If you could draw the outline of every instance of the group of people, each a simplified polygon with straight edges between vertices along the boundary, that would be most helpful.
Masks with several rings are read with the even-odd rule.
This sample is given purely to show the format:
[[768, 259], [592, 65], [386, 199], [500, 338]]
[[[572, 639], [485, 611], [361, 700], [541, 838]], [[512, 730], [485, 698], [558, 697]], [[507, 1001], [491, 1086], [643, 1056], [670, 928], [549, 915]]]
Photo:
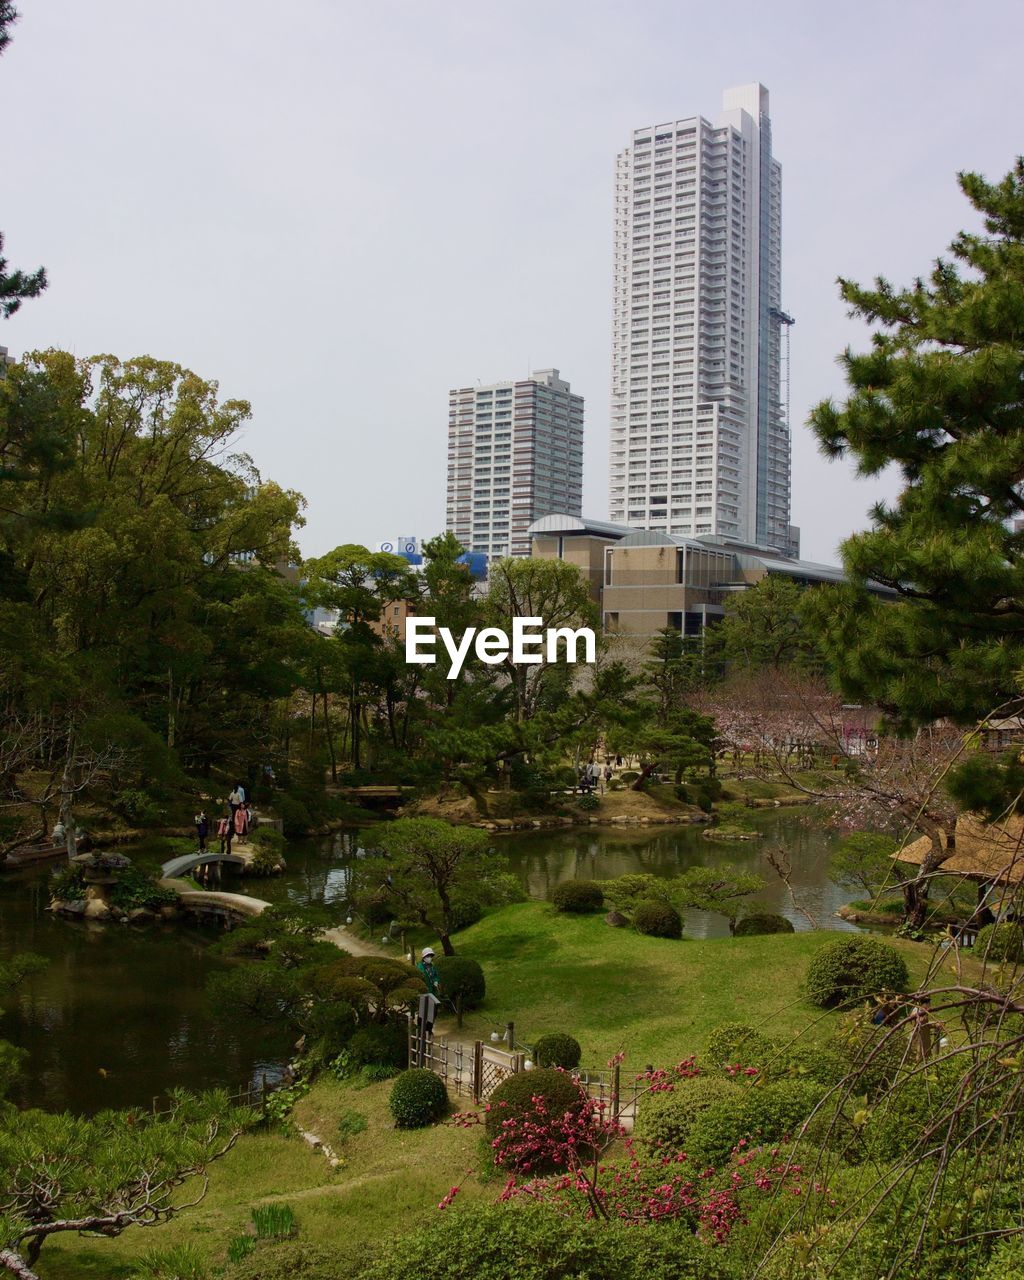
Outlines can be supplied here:
[[603, 765], [596, 760], [592, 760], [580, 770], [578, 781], [578, 789], [585, 794], [597, 790], [603, 795], [607, 784], [611, 781], [613, 774], [612, 766], [607, 762]]
[[[247, 798], [245, 789], [242, 783], [237, 783], [229, 796], [222, 816], [217, 820], [215, 833], [220, 843], [220, 854], [230, 854], [233, 839], [245, 840], [255, 823], [251, 802]], [[194, 818], [198, 839], [199, 853], [206, 853], [211, 829], [211, 821], [203, 809]]]

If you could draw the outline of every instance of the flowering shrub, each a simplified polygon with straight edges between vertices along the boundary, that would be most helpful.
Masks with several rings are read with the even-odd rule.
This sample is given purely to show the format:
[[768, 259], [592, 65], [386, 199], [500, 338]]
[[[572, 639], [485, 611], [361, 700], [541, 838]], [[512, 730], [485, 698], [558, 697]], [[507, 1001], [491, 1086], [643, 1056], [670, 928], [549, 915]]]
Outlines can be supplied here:
[[566, 1072], [556, 1069], [542, 1069], [510, 1076], [491, 1093], [486, 1122], [488, 1134], [494, 1138], [507, 1120], [518, 1114], [532, 1112], [537, 1098], [543, 1099], [549, 1117], [556, 1118], [564, 1112], [578, 1106], [584, 1095], [579, 1085]]

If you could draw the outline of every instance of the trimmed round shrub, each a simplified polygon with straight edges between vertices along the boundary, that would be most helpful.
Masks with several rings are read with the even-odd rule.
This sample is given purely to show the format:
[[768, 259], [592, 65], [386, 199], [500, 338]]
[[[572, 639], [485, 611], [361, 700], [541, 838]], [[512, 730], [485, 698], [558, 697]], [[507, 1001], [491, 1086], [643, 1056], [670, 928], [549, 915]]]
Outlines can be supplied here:
[[563, 882], [556, 887], [552, 895], [552, 902], [558, 911], [570, 913], [588, 913], [601, 910], [604, 904], [603, 890], [598, 882], [589, 880], [573, 880]]
[[643, 935], [662, 938], [677, 939], [682, 938], [682, 919], [678, 911], [668, 903], [651, 900], [646, 900], [638, 903], [633, 912], [632, 920], [635, 930]]
[[500, 1130], [503, 1120], [533, 1111], [533, 1098], [539, 1096], [543, 1098], [549, 1117], [561, 1116], [579, 1106], [583, 1100], [580, 1088], [570, 1075], [563, 1071], [551, 1068], [542, 1068], [509, 1076], [491, 1094], [485, 1123], [488, 1134], [492, 1137]]
[[720, 1077], [698, 1077], [678, 1081], [672, 1091], [647, 1094], [640, 1099], [634, 1130], [635, 1137], [647, 1151], [673, 1154], [688, 1150], [687, 1145], [691, 1131], [699, 1116], [712, 1104], [727, 1103], [735, 1107], [742, 1106], [743, 1091], [738, 1085]]
[[444, 1115], [448, 1108], [448, 1096], [444, 1085], [439, 1076], [426, 1069], [408, 1069], [395, 1079], [389, 1098], [389, 1108], [398, 1128], [420, 1128], [434, 1123]]
[[533, 1054], [536, 1064], [542, 1068], [561, 1068], [565, 1070], [571, 1070], [578, 1066], [581, 1058], [581, 1046], [574, 1037], [561, 1033], [550, 1033], [539, 1038], [534, 1046]]
[[483, 970], [477, 961], [463, 956], [442, 956], [436, 958], [435, 963], [440, 985], [440, 993], [443, 998], [456, 1002], [460, 1000], [463, 1008], [475, 1008], [485, 997], [485, 980]]
[[630, 785], [636, 782], [640, 775], [638, 771], [630, 769], [629, 770], [625, 770], [619, 775], [623, 784]]
[[735, 937], [777, 934], [782, 933], [795, 933], [795, 928], [791, 921], [781, 915], [769, 913], [754, 913], [744, 917], [737, 922], [734, 932]]
[[990, 962], [1018, 962], [1024, 959], [1024, 932], [1018, 924], [1014, 923], [988, 924], [978, 931], [974, 949], [975, 956]]
[[852, 1065], [848, 1055], [829, 1045], [815, 1045], [798, 1043], [781, 1047], [776, 1054], [769, 1056], [762, 1066], [761, 1079], [766, 1081], [787, 1080], [805, 1080], [832, 1087], [842, 1082], [850, 1072]]
[[805, 982], [806, 997], [818, 1007], [829, 1009], [867, 999], [876, 994], [888, 991], [905, 991], [908, 984], [908, 971], [902, 956], [894, 949], [878, 939], [862, 935], [852, 935], [827, 943], [814, 955], [808, 966]]
[[720, 1067], [726, 1065], [760, 1066], [776, 1052], [775, 1044], [762, 1034], [746, 1024], [728, 1023], [715, 1028], [708, 1036], [707, 1055], [711, 1062]]
[[352, 1065], [358, 1067], [378, 1065], [399, 1068], [405, 1067], [408, 1060], [408, 1031], [405, 1024], [396, 1022], [367, 1025], [353, 1034], [346, 1047]]
[[[462, 1210], [456, 1207], [431, 1219], [426, 1225], [379, 1247], [366, 1269], [359, 1272], [360, 1280], [464, 1280], [467, 1275], [494, 1277], [516, 1276], [529, 1280], [564, 1280], [568, 1277], [608, 1278], [619, 1280], [725, 1280], [735, 1274], [721, 1250], [710, 1249], [695, 1238], [691, 1222], [662, 1222], [652, 1231], [619, 1221], [605, 1222], [566, 1217], [545, 1206], [521, 1203], [477, 1206]], [[339, 1277], [350, 1273], [339, 1269]]]
[[684, 803], [690, 803], [690, 794], [685, 784], [676, 784], [674, 788], [674, 794], [677, 799]]
[[584, 811], [592, 811], [597, 810], [600, 806], [600, 800], [599, 796], [593, 793], [585, 793], [578, 798], [577, 803], [578, 808]]

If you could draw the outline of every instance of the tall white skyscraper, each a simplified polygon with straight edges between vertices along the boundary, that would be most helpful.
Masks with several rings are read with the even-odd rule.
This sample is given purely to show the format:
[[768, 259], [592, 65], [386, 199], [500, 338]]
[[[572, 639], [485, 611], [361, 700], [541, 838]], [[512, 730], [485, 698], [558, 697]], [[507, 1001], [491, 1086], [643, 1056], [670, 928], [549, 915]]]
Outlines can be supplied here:
[[569, 383], [561, 379], [557, 368], [534, 372], [528, 380], [450, 390], [446, 526], [468, 550], [484, 552], [492, 557], [530, 555], [531, 543], [527, 530], [533, 521], [554, 512], [580, 516], [582, 504], [583, 397], [571, 393]]
[[781, 310], [781, 168], [772, 155], [768, 90], [758, 83], [725, 91], [722, 112], [713, 124], [700, 116], [636, 130], [616, 164], [614, 302], [610, 480], [611, 520], [684, 536], [716, 534], [791, 551], [789, 427], [780, 399], [781, 327], [792, 322]]

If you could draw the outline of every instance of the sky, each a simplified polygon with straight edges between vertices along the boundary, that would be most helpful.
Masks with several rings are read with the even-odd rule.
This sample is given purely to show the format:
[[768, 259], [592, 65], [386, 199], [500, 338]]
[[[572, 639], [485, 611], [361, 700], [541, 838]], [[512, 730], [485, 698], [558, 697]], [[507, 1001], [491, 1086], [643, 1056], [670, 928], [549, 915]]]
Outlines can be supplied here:
[[720, 112], [723, 89], [759, 80], [770, 89], [774, 152], [783, 165], [783, 307], [797, 320], [792, 332], [793, 522], [802, 527], [804, 558], [834, 562], [841, 539], [869, 522], [870, 505], [897, 492], [897, 477], [858, 481], [848, 463], [822, 459], [805, 422], [815, 402], [844, 395], [837, 354], [868, 337], [837, 297], [836, 277], [911, 283], [975, 216], [955, 183], [964, 168], [1000, 178], [1024, 149], [1020, 70], [1024, 4], [1013, 0], [887, 0], [747, 3], [443, 0], [177, 0], [16, 0], [23, 15], [0, 62], [0, 222], [10, 263], [27, 270], [46, 264], [51, 287], [0, 326], [0, 342], [16, 355], [40, 347], [168, 358], [219, 382], [222, 395], [252, 402], [242, 444], [264, 476], [306, 495], [303, 553], [440, 531], [444, 521], [448, 388], [522, 377], [555, 366], [586, 399], [584, 514], [606, 520], [611, 323], [612, 203], [614, 159], [638, 126]]

